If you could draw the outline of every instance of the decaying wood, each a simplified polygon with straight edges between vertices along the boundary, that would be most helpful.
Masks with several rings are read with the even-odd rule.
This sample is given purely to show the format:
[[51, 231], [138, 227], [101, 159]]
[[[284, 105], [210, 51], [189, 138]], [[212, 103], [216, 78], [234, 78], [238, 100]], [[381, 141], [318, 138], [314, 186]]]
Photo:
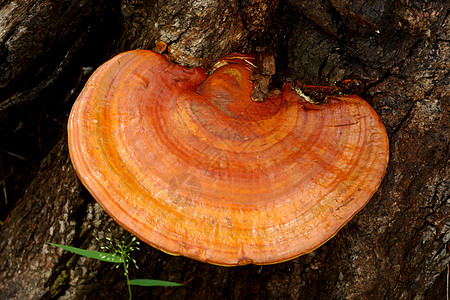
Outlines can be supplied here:
[[[170, 256], [144, 245], [135, 254], [140, 270], [131, 269], [132, 278], [154, 278], [189, 283], [181, 288], [133, 288], [134, 297], [205, 298], [363, 299], [420, 299], [445, 294], [443, 279], [450, 259], [449, 158], [449, 103], [450, 21], [448, 1], [324, 1], [274, 1], [266, 0], [232, 1], [207, 0], [199, 1], [101, 1], [6, 1], [0, 1], [0, 121], [2, 165], [6, 177], [14, 164], [6, 160], [5, 151], [18, 152], [25, 146], [46, 153], [61, 132], [61, 139], [37, 166], [38, 171], [17, 201], [0, 233], [0, 293], [4, 299], [78, 299], [127, 298], [126, 287], [122, 272], [107, 264], [65, 253], [44, 243], [51, 242], [98, 250], [97, 236], [101, 238], [110, 231], [119, 236], [124, 233], [102, 210], [80, 183], [71, 167], [63, 125], [69, 109], [91, 71], [114, 54], [131, 49], [152, 49], [158, 41], [168, 44], [164, 54], [184, 65], [208, 65], [229, 52], [262, 49], [273, 50], [277, 60], [277, 74], [271, 77], [274, 84], [289, 78], [312, 84], [330, 84], [344, 78], [358, 78], [364, 83], [362, 95], [376, 110], [386, 126], [390, 140], [390, 160], [387, 173], [378, 191], [366, 207], [331, 240], [316, 251], [291, 261], [275, 265], [226, 268], [201, 263], [181, 257]], [[17, 167], [12, 173], [17, 178], [26, 178]]]

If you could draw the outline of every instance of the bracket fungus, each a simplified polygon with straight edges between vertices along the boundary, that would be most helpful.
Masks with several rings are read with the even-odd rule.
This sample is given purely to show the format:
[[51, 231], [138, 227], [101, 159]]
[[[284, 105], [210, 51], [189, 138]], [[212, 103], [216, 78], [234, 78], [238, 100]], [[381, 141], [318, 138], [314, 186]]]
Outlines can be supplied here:
[[388, 160], [388, 140], [384, 126], [372, 108], [358, 96], [333, 94], [330, 88], [316, 87], [326, 101], [322, 104], [309, 103], [307, 96], [297, 84], [285, 83], [281, 91], [269, 91], [262, 102], [251, 101], [254, 84], [251, 79], [256, 67], [254, 55], [232, 54], [217, 62], [209, 73], [200, 68], [187, 69], [167, 61], [165, 57], [152, 51], [136, 50], [120, 54], [99, 67], [90, 78], [73, 107], [68, 125], [70, 155], [75, 169], [81, 181], [110, 216], [126, 229], [147, 243], [165, 252], [219, 265], [269, 264], [285, 261], [314, 250], [332, 237], [368, 202], [379, 186], [385, 172]]

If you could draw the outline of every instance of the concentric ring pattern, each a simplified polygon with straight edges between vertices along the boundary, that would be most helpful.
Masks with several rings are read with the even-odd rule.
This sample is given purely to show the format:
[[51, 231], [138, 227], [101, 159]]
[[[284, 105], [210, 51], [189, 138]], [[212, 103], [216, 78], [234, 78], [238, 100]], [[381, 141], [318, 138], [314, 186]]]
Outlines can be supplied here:
[[166, 252], [220, 265], [267, 264], [285, 261], [315, 249], [329, 239], [369, 201], [381, 182], [388, 162], [388, 142], [386, 132], [379, 118], [369, 105], [357, 96], [336, 97], [321, 105], [312, 105], [305, 102], [286, 84], [280, 93], [273, 93], [263, 102], [251, 102], [253, 57], [238, 54], [222, 61], [210, 75], [200, 68], [187, 69], [169, 62], [163, 56], [150, 51], [138, 50], [120, 54], [104, 64], [92, 75], [73, 107], [68, 124], [70, 155], [78, 176], [94, 197], [117, 222], [144, 241]]

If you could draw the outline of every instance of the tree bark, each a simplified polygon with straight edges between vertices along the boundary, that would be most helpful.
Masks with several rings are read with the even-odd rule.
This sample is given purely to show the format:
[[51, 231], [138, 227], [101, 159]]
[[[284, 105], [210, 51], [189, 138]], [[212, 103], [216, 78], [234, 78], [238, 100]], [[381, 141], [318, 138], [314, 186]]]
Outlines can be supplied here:
[[390, 160], [387, 172], [379, 189], [367, 206], [359, 213], [332, 239], [317, 250], [288, 262], [267, 266], [219, 267], [165, 254], [146, 245], [133, 254], [140, 269], [130, 269], [131, 278], [150, 278], [188, 283], [178, 288], [133, 288], [133, 298], [216, 299], [269, 298], [300, 299], [433, 299], [446, 293], [445, 275], [450, 260], [449, 157], [450, 134], [449, 123], [450, 8], [447, 1], [285, 0], [248, 0], [244, 1], [188, 0], [145, 1], [141, 0], [0, 1], [0, 151], [2, 178], [9, 196], [8, 206], [3, 198], [0, 208], [8, 210], [13, 199], [15, 204], [0, 231], [0, 295], [5, 299], [126, 299], [128, 295], [123, 271], [108, 264], [74, 255], [45, 244], [51, 242], [100, 251], [96, 237], [125, 234], [91, 197], [77, 178], [68, 155], [65, 124], [70, 108], [88, 77], [102, 62], [123, 51], [134, 49], [154, 49], [157, 45], [166, 45], [164, 52], [174, 61], [186, 66], [210, 66], [217, 59], [233, 51], [273, 50], [277, 56], [277, 73], [273, 79], [275, 85], [287, 79], [298, 79], [307, 84], [330, 84], [345, 78], [358, 78], [364, 83], [360, 94], [377, 111], [386, 127], [390, 141]]

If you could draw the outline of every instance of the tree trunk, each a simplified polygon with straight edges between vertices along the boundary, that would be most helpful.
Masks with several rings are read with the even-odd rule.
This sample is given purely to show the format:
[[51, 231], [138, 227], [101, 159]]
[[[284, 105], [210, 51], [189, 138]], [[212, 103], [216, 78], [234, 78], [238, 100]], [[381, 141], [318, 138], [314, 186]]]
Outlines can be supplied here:
[[277, 73], [272, 82], [279, 84], [287, 79], [297, 79], [308, 84], [330, 84], [345, 78], [358, 78], [364, 83], [360, 94], [377, 111], [386, 127], [390, 141], [390, 162], [384, 180], [369, 204], [332, 239], [317, 250], [293, 260], [275, 265], [226, 268], [168, 255], [145, 245], [133, 255], [140, 269], [130, 268], [131, 278], [150, 278], [188, 283], [178, 288], [133, 288], [134, 298], [217, 299], [269, 298], [298, 299], [432, 299], [446, 296], [446, 276], [450, 259], [449, 158], [450, 131], [449, 112], [450, 18], [448, 1], [284, 0], [187, 0], [146, 1], [142, 0], [4, 1], [0, 3], [0, 136], [1, 180], [5, 192], [0, 205], [2, 220], [9, 216], [0, 231], [0, 294], [3, 299], [126, 299], [128, 295], [123, 271], [108, 264], [74, 255], [45, 244], [51, 242], [100, 251], [96, 238], [111, 234], [119, 237], [125, 233], [97, 204], [78, 180], [69, 160], [65, 124], [70, 108], [88, 77], [102, 62], [123, 51], [134, 49], [153, 49], [158, 45], [168, 45], [164, 51], [172, 60], [186, 66], [210, 66], [217, 59], [233, 51], [273, 50], [277, 56]]

